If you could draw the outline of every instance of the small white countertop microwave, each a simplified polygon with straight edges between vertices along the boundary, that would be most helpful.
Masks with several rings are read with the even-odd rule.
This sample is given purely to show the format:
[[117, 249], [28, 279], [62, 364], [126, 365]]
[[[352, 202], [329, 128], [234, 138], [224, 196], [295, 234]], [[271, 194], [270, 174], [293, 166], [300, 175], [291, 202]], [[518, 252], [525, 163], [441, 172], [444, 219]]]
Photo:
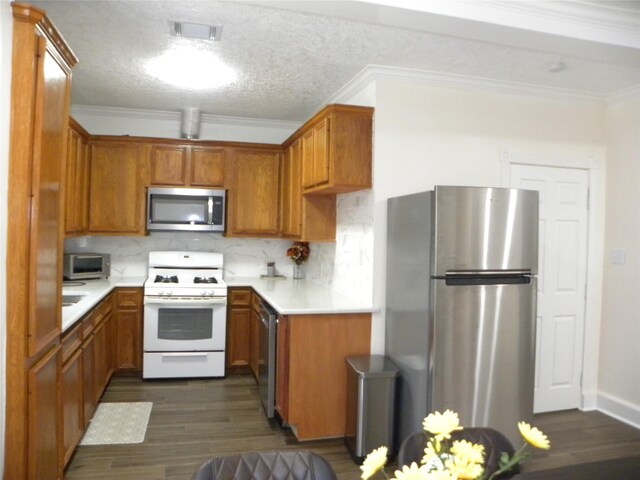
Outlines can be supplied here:
[[[378, 311], [371, 303], [346, 296], [333, 291], [328, 288], [308, 280], [294, 280], [290, 278], [236, 277], [225, 276], [225, 282], [230, 287], [251, 287], [279, 313], [284, 315], [299, 314], [365, 313], [370, 313]], [[142, 287], [147, 276], [137, 276], [135, 277], [112, 277], [108, 279], [90, 280], [83, 280], [84, 285], [63, 285], [63, 295], [85, 295], [78, 303], [62, 308], [62, 331], [66, 331], [86, 314], [116, 287]]]

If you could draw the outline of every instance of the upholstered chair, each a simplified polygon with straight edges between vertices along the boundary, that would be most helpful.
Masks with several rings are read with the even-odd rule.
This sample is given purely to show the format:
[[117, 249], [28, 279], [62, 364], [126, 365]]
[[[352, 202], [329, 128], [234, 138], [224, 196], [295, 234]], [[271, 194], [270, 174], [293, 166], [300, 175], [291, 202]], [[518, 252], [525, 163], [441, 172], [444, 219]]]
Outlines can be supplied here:
[[195, 475], [194, 480], [315, 480], [336, 480], [336, 475], [330, 464], [322, 457], [314, 452], [290, 450], [292, 451], [254, 452], [213, 458], [203, 464]]

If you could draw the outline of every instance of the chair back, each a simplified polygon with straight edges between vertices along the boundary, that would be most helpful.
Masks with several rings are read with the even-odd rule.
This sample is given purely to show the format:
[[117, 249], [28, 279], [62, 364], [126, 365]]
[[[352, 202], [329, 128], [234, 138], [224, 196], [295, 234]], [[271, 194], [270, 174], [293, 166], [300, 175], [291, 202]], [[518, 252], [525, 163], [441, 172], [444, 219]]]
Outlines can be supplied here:
[[322, 457], [314, 452], [306, 451], [293, 451], [255, 452], [213, 458], [203, 464], [195, 475], [194, 480], [336, 480], [336, 475], [330, 464]]
[[[465, 429], [451, 433], [451, 441], [458, 440], [466, 440], [473, 443], [483, 445], [485, 452], [485, 472], [490, 475], [499, 469], [499, 460], [503, 452], [507, 452], [511, 456], [515, 451], [513, 446], [509, 440], [501, 433], [494, 429], [485, 427], [477, 427], [475, 428], [463, 428]], [[427, 442], [427, 438], [423, 431], [411, 435], [404, 440], [401, 445], [398, 453], [397, 462], [399, 466], [408, 465], [415, 461], [419, 466], [424, 455], [424, 451]], [[500, 476], [500, 478], [509, 478], [519, 471], [517, 467], [512, 471]]]

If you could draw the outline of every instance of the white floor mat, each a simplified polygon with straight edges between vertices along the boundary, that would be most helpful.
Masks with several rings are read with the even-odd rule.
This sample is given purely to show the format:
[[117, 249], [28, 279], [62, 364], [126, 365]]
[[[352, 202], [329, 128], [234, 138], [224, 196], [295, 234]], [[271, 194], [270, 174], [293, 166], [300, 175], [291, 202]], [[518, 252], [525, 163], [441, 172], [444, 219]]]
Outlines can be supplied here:
[[98, 445], [143, 443], [153, 403], [149, 402], [119, 402], [117, 403], [100, 403], [91, 421], [90, 425], [82, 439], [79, 445]]

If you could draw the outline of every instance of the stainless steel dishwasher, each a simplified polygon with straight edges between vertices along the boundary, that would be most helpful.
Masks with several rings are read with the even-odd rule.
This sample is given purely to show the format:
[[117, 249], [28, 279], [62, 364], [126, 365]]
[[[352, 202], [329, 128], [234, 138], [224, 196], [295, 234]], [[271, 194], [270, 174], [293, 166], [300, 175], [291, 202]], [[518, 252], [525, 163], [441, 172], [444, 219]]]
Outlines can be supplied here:
[[260, 318], [261, 322], [260, 329], [259, 362], [258, 369], [258, 380], [259, 394], [266, 414], [268, 418], [273, 418], [275, 409], [275, 388], [276, 366], [276, 346], [277, 312], [269, 305], [263, 301], [260, 310]]

